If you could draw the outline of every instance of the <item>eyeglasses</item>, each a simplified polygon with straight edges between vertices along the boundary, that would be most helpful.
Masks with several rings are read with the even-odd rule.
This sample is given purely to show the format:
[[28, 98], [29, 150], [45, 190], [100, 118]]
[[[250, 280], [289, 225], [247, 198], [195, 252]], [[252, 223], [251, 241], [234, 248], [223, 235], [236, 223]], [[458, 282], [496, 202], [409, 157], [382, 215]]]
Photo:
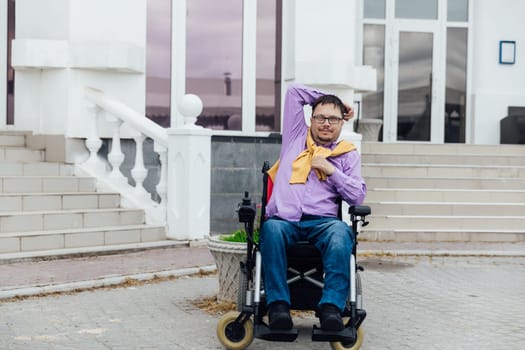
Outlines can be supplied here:
[[311, 117], [316, 121], [316, 123], [321, 125], [325, 123], [325, 121], [329, 121], [327, 122], [332, 125], [340, 123], [341, 120], [343, 120], [343, 118], [332, 116], [327, 117], [322, 115], [316, 115]]

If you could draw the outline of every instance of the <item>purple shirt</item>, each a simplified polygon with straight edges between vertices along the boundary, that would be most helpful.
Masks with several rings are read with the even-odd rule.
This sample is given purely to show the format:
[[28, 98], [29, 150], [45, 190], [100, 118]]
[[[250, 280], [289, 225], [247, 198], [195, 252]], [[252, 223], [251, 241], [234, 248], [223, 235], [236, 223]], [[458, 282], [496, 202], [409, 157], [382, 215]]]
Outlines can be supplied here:
[[[301, 152], [306, 149], [306, 141], [308, 126], [305, 121], [303, 106], [312, 103], [325, 93], [299, 85], [291, 85], [287, 91], [284, 107], [282, 146], [280, 156], [280, 165], [274, 183], [272, 195], [266, 209], [267, 217], [276, 216], [289, 221], [299, 221], [303, 214], [333, 217], [337, 216], [338, 209], [337, 198], [341, 197], [350, 205], [358, 205], [362, 203], [366, 194], [366, 186], [361, 174], [361, 161], [359, 153], [355, 150], [335, 157], [327, 158], [336, 169], [334, 173], [328, 177], [326, 181], [319, 180], [313, 168], [309, 174], [305, 184], [289, 184], [292, 171], [292, 163]], [[327, 146], [331, 149], [335, 149], [335, 142]]]

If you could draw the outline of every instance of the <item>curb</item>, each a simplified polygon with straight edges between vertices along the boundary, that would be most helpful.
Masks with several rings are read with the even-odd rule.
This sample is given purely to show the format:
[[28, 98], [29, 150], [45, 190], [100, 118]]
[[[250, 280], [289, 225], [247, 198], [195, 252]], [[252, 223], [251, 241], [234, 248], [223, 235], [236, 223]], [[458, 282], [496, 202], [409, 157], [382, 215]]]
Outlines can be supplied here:
[[26, 297], [76, 291], [82, 291], [96, 288], [100, 288], [120, 285], [130, 280], [139, 281], [149, 281], [158, 278], [167, 278], [187, 276], [202, 273], [212, 273], [216, 271], [216, 265], [208, 265], [206, 266], [196, 267], [137, 274], [115, 276], [93, 280], [73, 282], [60, 284], [52, 284], [43, 286], [27, 287], [23, 287], [0, 291], [0, 300], [21, 297]]
[[484, 251], [478, 250], [391, 250], [385, 249], [387, 250], [358, 250], [357, 256], [393, 256], [391, 257], [400, 256], [418, 256], [441, 257], [448, 257], [446, 256], [455, 257], [525, 257], [525, 251], [492, 251], [488, 250]]
[[[12, 298], [38, 296], [76, 291], [83, 291], [91, 289], [101, 288], [121, 285], [131, 280], [136, 281], [150, 281], [159, 278], [170, 278], [195, 275], [201, 273], [212, 273], [217, 271], [216, 265], [208, 265], [195, 267], [144, 273], [106, 277], [92, 280], [37, 286], [15, 287], [11, 289], [0, 290], [0, 301]], [[391, 257], [414, 256], [445, 257], [525, 257], [525, 251], [508, 251], [496, 250], [492, 251], [488, 250], [485, 251], [479, 250], [386, 250], [358, 250], [358, 257], [362, 258], [369, 257]]]
[[189, 241], [163, 241], [159, 242], [135, 243], [117, 245], [101, 246], [74, 248], [70, 248], [54, 250], [34, 251], [28, 252], [6, 253], [0, 254], [0, 265], [5, 264], [29, 261], [64, 259], [80, 257], [109, 255], [118, 254], [122, 254], [130, 252], [136, 252], [154, 249], [161, 249], [183, 247], [198, 247], [198, 244], [193, 244]]

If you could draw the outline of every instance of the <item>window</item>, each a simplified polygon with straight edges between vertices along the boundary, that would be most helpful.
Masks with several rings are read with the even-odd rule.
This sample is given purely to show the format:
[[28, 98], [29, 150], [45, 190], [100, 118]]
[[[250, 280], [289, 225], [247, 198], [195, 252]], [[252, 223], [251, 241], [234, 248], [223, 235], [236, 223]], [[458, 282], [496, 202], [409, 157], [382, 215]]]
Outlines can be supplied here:
[[15, 73], [13, 68], [11, 65], [11, 54], [12, 42], [15, 38], [15, 0], [8, 0], [8, 21], [7, 25], [8, 29], [7, 38], [7, 95], [6, 118], [6, 124], [10, 125], [14, 124], [14, 95]]
[[364, 18], [369, 18], [384, 19], [386, 10], [385, 5], [385, 0], [366, 0], [364, 3]]
[[465, 143], [465, 133], [466, 117], [465, 113], [466, 107], [466, 89], [467, 55], [467, 35], [468, 33], [466, 28], [447, 28], [447, 47], [446, 70], [445, 114], [445, 142], [458, 143], [458, 142]]
[[170, 126], [170, 101], [171, 79], [171, 0], [147, 0], [147, 34], [146, 67], [146, 116], [165, 128]]
[[[233, 0], [216, 1], [200, 0], [185, 1], [185, 11], [178, 11], [178, 7], [172, 10], [173, 0], [148, 0], [146, 83], [146, 116], [165, 127], [170, 127], [171, 89], [174, 83], [179, 87], [185, 86], [185, 93], [198, 95], [203, 103], [203, 110], [197, 120], [196, 124], [219, 131], [251, 132], [260, 131], [280, 131], [281, 86], [282, 0], [259, 0], [255, 1]], [[185, 78], [182, 73], [177, 81], [172, 83], [171, 79], [178, 79], [172, 75], [172, 37], [172, 13], [185, 20], [186, 29], [175, 32], [185, 36]]]
[[468, 21], [468, 0], [448, 0], [447, 7], [447, 21], [459, 21], [464, 22]]
[[256, 64], [256, 131], [280, 131], [280, 106], [281, 82], [280, 57], [281, 53], [280, 46], [280, 36], [281, 32], [280, 17], [281, 1], [271, 0], [258, 1], [257, 11]]
[[399, 39], [399, 54], [398, 85], [397, 89], [398, 93], [397, 116], [398, 120], [397, 131], [397, 140], [423, 141], [430, 141], [432, 100], [433, 48], [433, 33], [401, 32]]
[[375, 92], [362, 93], [362, 112], [363, 118], [372, 118], [383, 119], [384, 111], [384, 86], [385, 38], [385, 26], [377, 24], [365, 24], [363, 34], [363, 64], [371, 66], [376, 69], [377, 89]]
[[212, 1], [204, 0], [192, 0], [187, 2], [187, 33], [186, 56], [186, 92], [198, 95], [203, 100], [203, 112], [198, 118], [197, 124], [217, 130], [242, 130], [242, 68], [243, 0], [235, 0]]
[[438, 0], [396, 0], [395, 9], [395, 18], [418, 19], [437, 19], [438, 5]]

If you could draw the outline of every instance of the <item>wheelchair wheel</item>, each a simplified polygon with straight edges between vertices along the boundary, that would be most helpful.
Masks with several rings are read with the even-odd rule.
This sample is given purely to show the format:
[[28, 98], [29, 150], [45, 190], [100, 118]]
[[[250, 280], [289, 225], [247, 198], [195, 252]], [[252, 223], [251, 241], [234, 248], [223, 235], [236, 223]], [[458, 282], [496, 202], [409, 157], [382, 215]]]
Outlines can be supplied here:
[[[363, 301], [362, 286], [361, 277], [358, 271], [356, 274], [356, 281], [355, 279], [356, 287], [356, 303], [357, 309], [362, 309], [363, 307]], [[351, 308], [350, 299], [350, 297], [348, 297], [346, 306], [349, 310]]]
[[246, 348], [250, 345], [254, 338], [254, 334], [253, 323], [251, 319], [248, 320], [243, 324], [235, 322], [240, 312], [232, 311], [223, 316], [219, 321], [216, 330], [219, 341], [226, 349], [233, 350], [241, 350]]
[[362, 285], [361, 278], [359, 272], [356, 272], [356, 291], [357, 307], [358, 309], [362, 309], [363, 307], [363, 302]]
[[332, 350], [356, 350], [360, 349], [361, 346], [363, 341], [364, 333], [361, 326], [357, 330], [357, 337], [355, 342], [351, 344], [346, 344], [342, 342], [332, 342], [330, 343]]
[[242, 272], [244, 271], [239, 271], [239, 283], [237, 297], [237, 310], [240, 312], [246, 302], [246, 294], [248, 287], [248, 281], [246, 277], [246, 274]]

